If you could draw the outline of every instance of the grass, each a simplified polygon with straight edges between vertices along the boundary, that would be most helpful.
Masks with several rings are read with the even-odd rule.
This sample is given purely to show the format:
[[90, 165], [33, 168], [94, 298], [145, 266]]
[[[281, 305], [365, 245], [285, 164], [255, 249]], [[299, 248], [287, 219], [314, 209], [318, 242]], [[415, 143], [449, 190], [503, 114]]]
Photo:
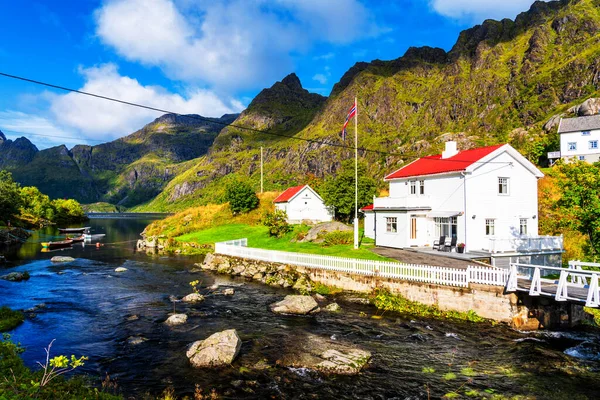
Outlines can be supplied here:
[[322, 244], [309, 242], [305, 243], [291, 242], [298, 232], [307, 229], [301, 226], [294, 226], [294, 230], [280, 238], [275, 238], [268, 235], [268, 228], [260, 225], [234, 224], [230, 225], [223, 225], [183, 235], [176, 238], [176, 240], [184, 242], [194, 242], [202, 244], [212, 243], [236, 239], [247, 238], [249, 247], [283, 251], [304, 253], [372, 260], [389, 261], [389, 259], [380, 256], [370, 251], [373, 246], [364, 244], [361, 248], [354, 250], [352, 244], [348, 245], [343, 245], [323, 246]]
[[16, 311], [9, 308], [5, 306], [0, 308], [0, 332], [7, 332], [15, 328], [24, 322], [24, 315], [20, 311]]

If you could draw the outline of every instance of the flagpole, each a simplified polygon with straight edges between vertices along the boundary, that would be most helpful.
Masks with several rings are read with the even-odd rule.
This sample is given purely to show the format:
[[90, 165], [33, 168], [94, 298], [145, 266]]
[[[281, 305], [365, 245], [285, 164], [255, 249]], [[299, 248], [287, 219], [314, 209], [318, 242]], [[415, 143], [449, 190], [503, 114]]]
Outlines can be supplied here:
[[359, 238], [358, 215], [358, 110], [357, 97], [355, 97], [355, 106], [356, 110], [355, 115], [355, 173], [355, 207], [354, 230], [354, 249], [358, 249], [359, 245]]

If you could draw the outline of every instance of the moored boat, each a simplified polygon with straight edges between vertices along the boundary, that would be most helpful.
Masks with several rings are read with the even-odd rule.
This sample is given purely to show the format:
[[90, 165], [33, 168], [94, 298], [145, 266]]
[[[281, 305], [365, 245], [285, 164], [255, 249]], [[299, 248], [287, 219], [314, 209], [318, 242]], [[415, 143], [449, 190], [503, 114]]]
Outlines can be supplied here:
[[80, 228], [58, 228], [58, 231], [61, 233], [83, 233], [87, 231], [89, 231], [90, 227], [84, 227]]
[[47, 242], [45, 242], [41, 243], [42, 247], [50, 249], [66, 247], [72, 245], [73, 241], [74, 240], [68, 239], [65, 240], [52, 242], [53, 241]]
[[72, 240], [74, 244], [75, 243], [83, 242], [85, 240], [86, 236], [87, 235], [83, 234], [82, 235], [75, 237], [71, 237], [67, 236], [66, 240]]

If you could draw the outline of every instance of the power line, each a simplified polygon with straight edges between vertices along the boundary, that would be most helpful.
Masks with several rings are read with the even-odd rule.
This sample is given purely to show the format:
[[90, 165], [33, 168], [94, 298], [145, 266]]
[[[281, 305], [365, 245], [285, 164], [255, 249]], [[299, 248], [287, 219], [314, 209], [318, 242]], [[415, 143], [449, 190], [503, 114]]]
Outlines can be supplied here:
[[[353, 146], [325, 141], [294, 136], [259, 129], [218, 121], [214, 119], [191, 114], [182, 114], [168, 110], [162, 109], [141, 104], [122, 100], [115, 98], [70, 88], [11, 74], [0, 72], [0, 76], [2, 76], [35, 84], [65, 91], [97, 98], [122, 104], [168, 114], [172, 114], [183, 117], [195, 119], [223, 126], [274, 136], [303, 141], [316, 144], [354, 150]], [[386, 152], [378, 150], [361, 147], [359, 151], [406, 158], [411, 157], [429, 157], [416, 155]], [[472, 162], [468, 160], [446, 159], [440, 159], [437, 161], [452, 162], [463, 162], [480, 163], [476, 161]], [[490, 164], [507, 164], [507, 162], [487, 162]]]

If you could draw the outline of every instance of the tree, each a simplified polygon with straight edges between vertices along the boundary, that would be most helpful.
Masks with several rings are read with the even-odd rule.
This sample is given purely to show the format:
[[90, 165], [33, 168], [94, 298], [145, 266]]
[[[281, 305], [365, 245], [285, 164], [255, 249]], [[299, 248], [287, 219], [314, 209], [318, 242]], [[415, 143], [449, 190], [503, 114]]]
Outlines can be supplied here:
[[233, 214], [245, 213], [257, 208], [259, 204], [259, 200], [255, 192], [247, 182], [239, 180], [235, 180], [226, 187], [225, 200], [229, 202], [230, 208]]
[[86, 217], [82, 207], [76, 200], [70, 199], [57, 199], [52, 201], [52, 205], [54, 209], [54, 222], [63, 223], [79, 222], [86, 220]]
[[289, 232], [293, 229], [291, 225], [287, 222], [287, 214], [284, 210], [277, 209], [272, 212], [266, 213], [263, 219], [263, 224], [269, 228], [269, 235], [279, 238]]
[[560, 162], [555, 166], [552, 173], [560, 192], [560, 197], [555, 205], [560, 215], [559, 225], [576, 230], [587, 236], [589, 240], [591, 255], [596, 258], [600, 253], [600, 161], [592, 165], [582, 161], [571, 161], [567, 163]]
[[6, 222], [10, 221], [11, 218], [19, 213], [19, 209], [22, 203], [20, 188], [19, 184], [13, 181], [11, 172], [0, 170], [0, 219]]
[[22, 205], [20, 211], [23, 216], [31, 219], [33, 223], [37, 224], [41, 222], [43, 224], [43, 220], [50, 221], [54, 220], [54, 208], [50, 199], [48, 196], [40, 192], [38, 188], [34, 187], [23, 187], [21, 190]]
[[[321, 194], [326, 206], [335, 207], [336, 218], [350, 222], [354, 218], [355, 202], [355, 177], [354, 160], [345, 160], [337, 176], [328, 178], [322, 186]], [[376, 194], [377, 188], [375, 180], [368, 176], [366, 166], [359, 162], [358, 169], [358, 207], [360, 208], [373, 203], [373, 196]]]

